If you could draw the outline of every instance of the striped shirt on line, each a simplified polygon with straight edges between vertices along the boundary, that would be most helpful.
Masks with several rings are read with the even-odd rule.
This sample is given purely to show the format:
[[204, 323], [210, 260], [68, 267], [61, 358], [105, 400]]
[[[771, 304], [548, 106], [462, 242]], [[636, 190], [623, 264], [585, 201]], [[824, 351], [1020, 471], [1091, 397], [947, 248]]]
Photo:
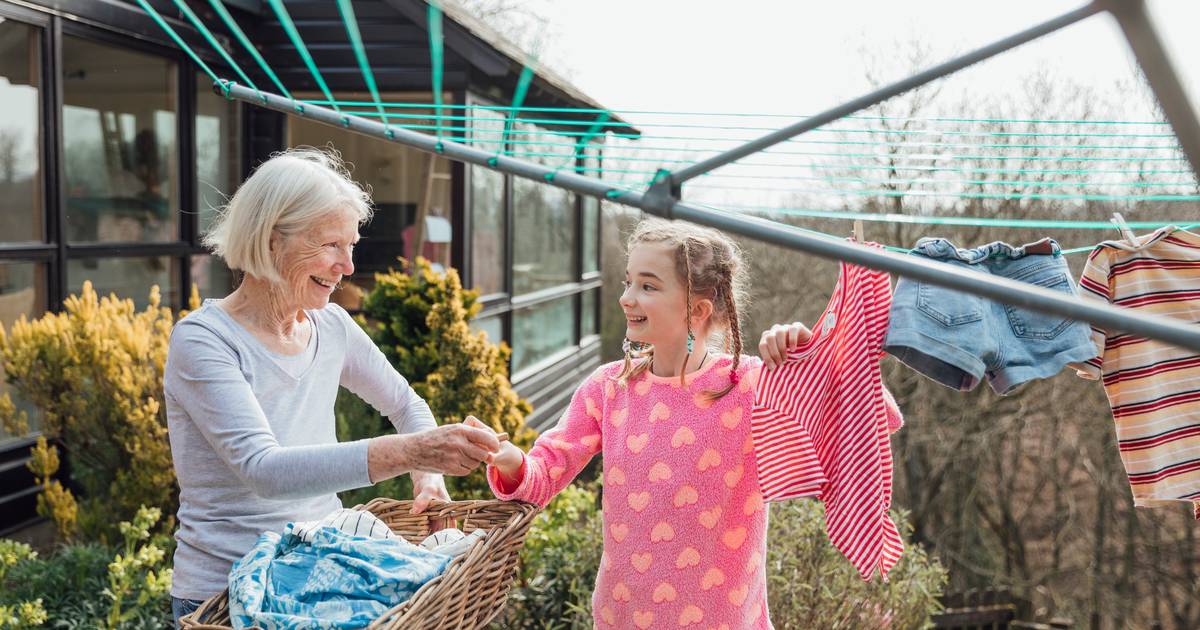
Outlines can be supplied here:
[[[1152, 506], [1190, 501], [1200, 517], [1200, 451], [1200, 354], [1162, 342], [1092, 327], [1099, 355], [1085, 364], [1079, 376], [1102, 380], [1114, 416], [1120, 454], [1131, 485], [1135, 506]], [[1080, 281], [1082, 296], [1150, 314], [1182, 319], [1191, 323], [1200, 323], [1200, 235], [1168, 226], [1138, 239], [1134, 244], [1116, 241], [1103, 243], [1091, 254]]]

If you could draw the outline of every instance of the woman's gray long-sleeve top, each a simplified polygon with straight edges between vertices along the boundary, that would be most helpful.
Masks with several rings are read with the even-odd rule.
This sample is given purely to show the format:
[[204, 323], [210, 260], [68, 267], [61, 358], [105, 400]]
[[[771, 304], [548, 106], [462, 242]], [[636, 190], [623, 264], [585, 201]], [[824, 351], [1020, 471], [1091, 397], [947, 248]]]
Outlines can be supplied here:
[[336, 492], [370, 485], [366, 440], [338, 443], [335, 432], [334, 402], [341, 384], [389, 418], [400, 434], [436, 427], [429, 408], [342, 307], [332, 303], [319, 310], [306, 311], [314, 330], [306, 351], [293, 357], [271, 352], [213, 300], [206, 300], [201, 308], [179, 321], [172, 332], [164, 376], [165, 399], [173, 461], [181, 492], [172, 596], [200, 600], [223, 591], [231, 565], [249, 550], [263, 531], [280, 531], [289, 521], [316, 520], [341, 507]]

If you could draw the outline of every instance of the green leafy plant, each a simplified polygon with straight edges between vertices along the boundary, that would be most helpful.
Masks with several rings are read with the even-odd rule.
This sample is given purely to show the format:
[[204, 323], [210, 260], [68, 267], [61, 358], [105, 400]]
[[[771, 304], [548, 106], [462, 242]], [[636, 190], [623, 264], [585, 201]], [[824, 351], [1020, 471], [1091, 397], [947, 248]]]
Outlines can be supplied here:
[[602, 514], [598, 508], [598, 483], [583, 485], [577, 483], [566, 488], [537, 516], [527, 535], [521, 556], [522, 563], [517, 585], [510, 593], [508, 605], [492, 628], [558, 630], [590, 629], [593, 625], [590, 601], [603, 550]]
[[[103, 593], [112, 603], [107, 619], [107, 629], [116, 630], [126, 621], [136, 615], [137, 609], [169, 592], [172, 576], [172, 569], [161, 566], [165, 555], [165, 546], [162, 540], [155, 540], [151, 531], [162, 515], [160, 509], [141, 506], [132, 522], [121, 522], [119, 529], [124, 541], [124, 549], [108, 565], [108, 587]], [[133, 606], [124, 607], [131, 596], [135, 598]]]
[[[48, 617], [41, 597], [31, 600], [0, 604], [0, 628], [23, 628], [41, 626]], [[0, 585], [4, 584], [9, 569], [20, 564], [36, 558], [37, 554], [29, 545], [15, 541], [0, 538]]]

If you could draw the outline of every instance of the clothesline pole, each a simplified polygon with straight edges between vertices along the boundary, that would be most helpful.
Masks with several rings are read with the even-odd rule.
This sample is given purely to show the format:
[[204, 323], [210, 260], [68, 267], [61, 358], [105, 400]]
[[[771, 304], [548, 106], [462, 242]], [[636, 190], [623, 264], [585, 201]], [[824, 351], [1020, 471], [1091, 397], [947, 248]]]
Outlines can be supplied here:
[[679, 196], [678, 189], [684, 182], [806, 132], [830, 123], [1006, 51], [1080, 21], [1101, 11], [1102, 7], [1095, 2], [951, 60], [943, 63], [796, 123], [672, 173], [669, 182], [675, 197]]
[[1121, 27], [1160, 105], [1195, 173], [1200, 174], [1200, 122], [1179, 79], [1178, 75], [1146, 10], [1144, 0], [1099, 0], [1113, 15]]
[[248, 103], [404, 145], [424, 152], [537, 181], [578, 193], [641, 209], [659, 216], [690, 221], [822, 257], [886, 271], [993, 299], [1004, 303], [1094, 324], [1099, 327], [1159, 340], [1200, 352], [1200, 327], [1169, 318], [1131, 313], [1126, 309], [1084, 301], [1062, 293], [1015, 281], [963, 270], [947, 265], [838, 240], [829, 240], [774, 222], [690, 204], [666, 196], [614, 188], [611, 183], [565, 170], [556, 170], [515, 158], [496, 154], [407, 129], [387, 128], [381, 123], [309, 104], [298, 112], [290, 99], [226, 82], [213, 85], [217, 92]]

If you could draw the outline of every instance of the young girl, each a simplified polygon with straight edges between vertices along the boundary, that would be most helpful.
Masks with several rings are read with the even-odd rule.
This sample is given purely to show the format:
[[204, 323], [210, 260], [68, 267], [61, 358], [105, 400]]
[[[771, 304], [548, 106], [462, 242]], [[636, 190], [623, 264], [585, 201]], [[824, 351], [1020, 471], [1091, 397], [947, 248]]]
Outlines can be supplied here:
[[[624, 293], [619, 300], [627, 320], [626, 358], [598, 368], [575, 393], [569, 408], [557, 426], [540, 437], [527, 455], [507, 442], [487, 472], [495, 496], [545, 505], [569, 483], [596, 453], [603, 453], [604, 552], [592, 599], [596, 628], [770, 628], [765, 578], [766, 512], [757, 478], [750, 419], [761, 360], [743, 355], [737, 307], [743, 274], [737, 246], [718, 232], [684, 223], [649, 220], [640, 224], [630, 239]], [[764, 335], [760, 348], [770, 363], [781, 362], [785, 349], [810, 337], [803, 325], [777, 326]], [[728, 354], [718, 353], [711, 342], [720, 334]]]

